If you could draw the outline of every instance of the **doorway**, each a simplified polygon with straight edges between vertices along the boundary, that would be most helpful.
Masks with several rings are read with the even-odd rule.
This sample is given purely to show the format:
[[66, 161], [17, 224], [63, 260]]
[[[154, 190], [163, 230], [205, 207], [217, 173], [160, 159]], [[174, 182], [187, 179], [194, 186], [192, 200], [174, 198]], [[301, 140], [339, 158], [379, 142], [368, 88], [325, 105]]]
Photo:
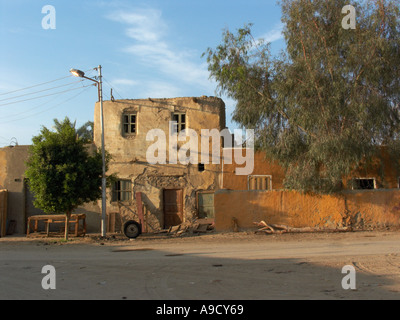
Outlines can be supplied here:
[[183, 221], [183, 189], [165, 189], [163, 192], [164, 224], [164, 228], [167, 229], [173, 226], [180, 225]]

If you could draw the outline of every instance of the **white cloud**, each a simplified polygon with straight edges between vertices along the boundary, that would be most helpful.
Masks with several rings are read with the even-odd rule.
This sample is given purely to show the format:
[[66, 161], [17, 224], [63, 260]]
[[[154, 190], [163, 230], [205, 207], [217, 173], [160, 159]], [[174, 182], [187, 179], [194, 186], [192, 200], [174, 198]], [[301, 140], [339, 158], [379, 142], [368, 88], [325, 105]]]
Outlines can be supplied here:
[[[159, 10], [151, 9], [140, 9], [142, 10], [128, 11], [116, 11], [107, 18], [122, 23], [125, 27], [125, 33], [129, 38], [133, 40], [132, 44], [125, 47], [123, 51], [133, 56], [148, 68], [161, 74], [160, 78], [166, 78], [173, 80], [175, 89], [179, 85], [190, 85], [202, 89], [204, 94], [206, 94], [214, 90], [215, 86], [209, 80], [209, 75], [206, 64], [199, 61], [200, 53], [194, 54], [191, 50], [174, 47], [170, 40], [168, 42], [168, 27]], [[158, 90], [158, 92], [166, 92], [165, 88], [171, 89], [172, 84], [166, 84], [163, 90]], [[181, 90], [170, 90], [176, 92]]]
[[183, 96], [185, 95], [180, 88], [179, 88], [173, 84], [167, 82], [159, 81], [150, 81], [146, 83], [146, 88], [147, 88], [143, 93], [143, 97], [164, 98], [170, 98]]
[[140, 42], [150, 42], [159, 41], [165, 31], [167, 27], [161, 18], [161, 12], [157, 10], [151, 9], [144, 9], [140, 10], [135, 10], [135, 12], [126, 12], [122, 11], [114, 12], [109, 18], [129, 26], [126, 30], [127, 36], [131, 38]]
[[134, 80], [121, 78], [119, 79], [115, 79], [111, 80], [111, 84], [114, 86], [134, 86], [139, 84], [139, 82]]
[[280, 40], [281, 40], [284, 38], [283, 33], [284, 24], [282, 23], [278, 23], [273, 29], [258, 38], [261, 38], [265, 40], [265, 42], [270, 43]]

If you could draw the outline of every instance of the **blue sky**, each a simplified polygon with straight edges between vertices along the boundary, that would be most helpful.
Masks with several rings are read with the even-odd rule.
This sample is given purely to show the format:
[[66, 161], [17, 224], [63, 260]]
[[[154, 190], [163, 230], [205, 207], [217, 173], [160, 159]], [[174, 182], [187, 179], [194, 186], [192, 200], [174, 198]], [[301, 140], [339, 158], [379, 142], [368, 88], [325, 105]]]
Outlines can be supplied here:
[[[104, 99], [109, 100], [111, 86], [115, 99], [166, 98], [190, 96], [215, 95], [216, 84], [210, 81], [205, 57], [201, 57], [208, 47], [215, 48], [221, 41], [222, 31], [227, 28], [233, 31], [247, 23], [253, 23], [253, 35], [271, 41], [273, 53], [285, 47], [281, 32], [281, 10], [275, 0], [214, 0], [188, 1], [180, 0], [110, 1], [0, 0], [0, 36], [1, 40], [0, 65], [0, 148], [15, 140], [21, 145], [30, 144], [32, 136], [37, 135], [42, 126], [51, 127], [55, 118], [63, 119], [67, 116], [79, 126], [93, 119], [94, 104], [97, 100], [97, 88], [90, 86], [92, 82], [70, 76], [70, 67], [86, 71], [89, 77], [97, 76], [95, 67], [101, 64], [104, 78]], [[41, 9], [48, 4], [55, 8], [56, 29], [42, 29], [42, 19], [47, 16]], [[236, 103], [223, 97], [227, 107], [227, 124], [230, 129], [238, 127], [229, 119]]]

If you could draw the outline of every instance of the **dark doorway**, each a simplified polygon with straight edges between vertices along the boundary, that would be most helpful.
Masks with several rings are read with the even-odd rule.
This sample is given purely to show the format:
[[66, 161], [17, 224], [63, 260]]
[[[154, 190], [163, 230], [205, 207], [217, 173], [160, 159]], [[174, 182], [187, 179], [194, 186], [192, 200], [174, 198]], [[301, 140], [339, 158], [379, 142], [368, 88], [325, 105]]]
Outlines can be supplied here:
[[164, 228], [167, 229], [173, 226], [180, 225], [183, 221], [183, 189], [167, 189], [163, 191], [164, 217]]

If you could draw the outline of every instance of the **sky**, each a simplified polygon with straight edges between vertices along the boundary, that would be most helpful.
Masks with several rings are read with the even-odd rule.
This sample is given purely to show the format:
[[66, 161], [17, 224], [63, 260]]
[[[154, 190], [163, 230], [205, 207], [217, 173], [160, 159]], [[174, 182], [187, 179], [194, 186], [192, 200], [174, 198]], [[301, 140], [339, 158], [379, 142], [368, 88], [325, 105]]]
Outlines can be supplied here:
[[[102, 65], [104, 100], [110, 100], [112, 87], [114, 99], [167, 98], [201, 96], [216, 96], [216, 84], [209, 76], [206, 59], [202, 55], [209, 47], [214, 48], [221, 43], [223, 30], [234, 31], [249, 23], [253, 23], [252, 32], [255, 38], [263, 38], [271, 43], [272, 52], [277, 53], [284, 48], [281, 19], [281, 9], [275, 0], [203, 0], [199, 1], [175, 0], [120, 1], [68, 0], [0, 0], [0, 147], [11, 145], [29, 145], [33, 136], [38, 135], [43, 125], [51, 129], [55, 119], [61, 120], [68, 116], [78, 127], [89, 121], [93, 121], [94, 106], [98, 98], [98, 91], [93, 82], [72, 76], [69, 70], [73, 68], [85, 71], [88, 77], [97, 76], [96, 66]], [[240, 127], [230, 119], [235, 106], [235, 101], [221, 96], [226, 105], [227, 126], [232, 130]], [[47, 6], [53, 6], [50, 12]]]

